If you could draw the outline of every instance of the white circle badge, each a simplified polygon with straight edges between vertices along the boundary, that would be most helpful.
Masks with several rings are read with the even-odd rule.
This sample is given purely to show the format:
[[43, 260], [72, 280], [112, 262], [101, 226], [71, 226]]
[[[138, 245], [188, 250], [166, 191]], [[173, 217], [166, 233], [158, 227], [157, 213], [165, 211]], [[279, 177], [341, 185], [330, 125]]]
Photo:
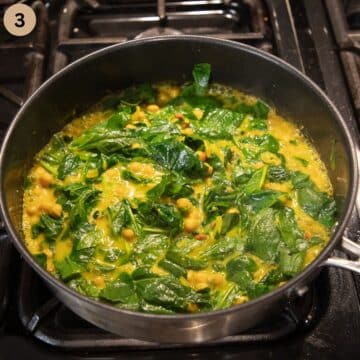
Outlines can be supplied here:
[[3, 20], [6, 30], [12, 35], [20, 37], [25, 36], [31, 33], [35, 27], [36, 23], [36, 15], [33, 9], [29, 6], [25, 4], [15, 4], [6, 9]]

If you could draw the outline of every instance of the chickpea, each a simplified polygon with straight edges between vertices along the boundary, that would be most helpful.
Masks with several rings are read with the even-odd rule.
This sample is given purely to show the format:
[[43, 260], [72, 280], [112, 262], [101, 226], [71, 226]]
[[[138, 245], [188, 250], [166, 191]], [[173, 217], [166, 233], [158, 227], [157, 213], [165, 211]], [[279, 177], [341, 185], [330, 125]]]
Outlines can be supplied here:
[[158, 111], [160, 110], [158, 109], [160, 109], [158, 105], [154, 104], [149, 104], [151, 105], [148, 105], [146, 109], [147, 109], [147, 111], [154, 113]]
[[186, 232], [194, 232], [200, 225], [200, 219], [194, 217], [190, 217], [190, 216], [184, 220], [184, 228]]
[[53, 183], [54, 183], [54, 177], [44, 169], [41, 167], [40, 167], [36, 169], [35, 174], [35, 175], [37, 178], [38, 183], [43, 187], [47, 187]]
[[121, 234], [127, 241], [131, 241], [134, 240], [135, 236], [135, 232], [131, 229], [130, 228], [126, 228], [122, 230]]
[[130, 129], [136, 129], [136, 126], [132, 124], [127, 124], [125, 127], [125, 128]]
[[96, 276], [95, 278], [94, 276], [93, 282], [98, 288], [102, 288], [105, 287], [105, 282], [102, 276]]
[[27, 214], [31, 216], [36, 214], [38, 210], [39, 209], [35, 206], [28, 206], [26, 210]]
[[212, 175], [213, 171], [213, 167], [207, 164], [206, 164], [208, 169], [207, 174], [208, 176]]
[[176, 202], [176, 206], [180, 209], [186, 211], [192, 209], [193, 205], [189, 199], [185, 198], [179, 198]]
[[189, 136], [193, 134], [193, 130], [192, 129], [188, 127], [189, 128], [186, 128], [181, 131], [183, 135]]
[[198, 120], [200, 120], [202, 117], [204, 113], [204, 111], [200, 109], [197, 108], [193, 110], [193, 113]]
[[205, 162], [207, 158], [206, 152], [202, 151], [197, 151], [198, 159], [199, 157], [200, 161]]

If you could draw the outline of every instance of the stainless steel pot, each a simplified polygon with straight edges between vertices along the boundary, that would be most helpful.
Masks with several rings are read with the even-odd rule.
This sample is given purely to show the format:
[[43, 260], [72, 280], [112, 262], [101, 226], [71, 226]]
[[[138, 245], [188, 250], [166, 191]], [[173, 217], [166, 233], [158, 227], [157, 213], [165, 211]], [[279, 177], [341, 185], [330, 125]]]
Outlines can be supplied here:
[[[318, 273], [323, 265], [337, 266], [360, 273], [360, 262], [330, 257], [332, 251], [342, 245], [344, 249], [359, 257], [360, 247], [346, 238], [341, 239], [354, 206], [358, 182], [358, 175], [355, 146], [344, 121], [339, 113], [324, 93], [310, 80], [297, 70], [278, 58], [251, 47], [232, 42], [194, 36], [171, 36], [137, 40], [109, 47], [78, 60], [58, 73], [42, 85], [25, 103], [10, 126], [2, 147], [0, 162], [1, 212], [11, 239], [23, 257], [44, 280], [60, 300], [76, 313], [95, 325], [120, 335], [158, 342], [194, 343], [228, 335], [252, 327], [281, 308], [289, 297], [300, 292]], [[22, 199], [24, 178], [31, 166], [34, 156], [49, 140], [52, 134], [61, 129], [74, 114], [80, 112], [103, 96], [106, 92], [146, 81], [173, 80], [183, 81], [191, 72], [192, 66], [200, 62], [210, 62], [213, 69], [213, 80], [238, 88], [263, 98], [278, 109], [280, 113], [303, 127], [319, 152], [328, 169], [339, 211], [337, 224], [329, 242], [318, 258], [298, 275], [283, 286], [255, 300], [224, 310], [200, 314], [178, 315], [156, 315], [127, 311], [92, 300], [72, 290], [41, 268], [34, 260], [24, 245], [21, 227]], [[336, 169], [331, 168], [329, 156], [335, 143]]]

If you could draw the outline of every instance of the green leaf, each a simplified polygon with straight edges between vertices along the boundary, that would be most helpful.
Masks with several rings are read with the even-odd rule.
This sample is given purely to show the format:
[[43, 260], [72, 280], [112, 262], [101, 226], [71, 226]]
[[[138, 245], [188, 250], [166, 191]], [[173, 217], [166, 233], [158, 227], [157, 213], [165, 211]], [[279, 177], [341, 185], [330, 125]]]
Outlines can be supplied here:
[[178, 265], [166, 259], [162, 259], [157, 265], [170, 273], [176, 277], [186, 277], [186, 275], [187, 273], [185, 269]]
[[69, 257], [67, 257], [60, 261], [56, 261], [55, 259], [54, 264], [56, 269], [62, 279], [66, 281], [70, 279], [80, 275], [82, 271], [82, 267], [76, 262]]
[[160, 234], [150, 234], [145, 236], [138, 238], [135, 243], [133, 249], [133, 260], [139, 265], [147, 265], [149, 266], [155, 263], [159, 257], [164, 256], [169, 246], [169, 239], [167, 236]]
[[224, 309], [230, 307], [234, 302], [235, 298], [239, 295], [239, 291], [238, 287], [234, 284], [228, 283], [225, 288], [215, 294], [212, 295], [213, 299], [213, 309], [216, 310]]
[[204, 177], [207, 173], [207, 168], [199, 159], [195, 152], [185, 145], [174, 139], [159, 139], [150, 143], [150, 155], [155, 161], [166, 169], [174, 171], [192, 178]]
[[209, 111], [205, 116], [199, 123], [199, 126], [196, 132], [207, 138], [220, 139], [232, 139], [234, 135], [235, 130], [239, 127], [243, 120], [243, 118], [240, 114], [227, 109], [219, 108], [215, 108]]
[[60, 164], [58, 168], [58, 179], [63, 180], [66, 176], [71, 174], [71, 173], [77, 169], [81, 162], [79, 156], [72, 153], [68, 153], [63, 159]]
[[299, 228], [295, 218], [294, 211], [290, 208], [285, 207], [285, 208], [278, 210], [278, 228], [281, 234], [282, 239], [290, 251], [293, 252], [307, 248], [307, 243], [304, 238], [304, 234]]
[[35, 260], [42, 268], [46, 269], [47, 267], [47, 257], [44, 253], [40, 253], [38, 254], [34, 254], [33, 256]]
[[211, 65], [206, 63], [201, 63], [195, 65], [192, 72], [194, 83], [184, 88], [181, 95], [185, 97], [190, 97], [194, 95], [200, 97], [204, 96], [207, 89], [210, 78], [211, 72]]
[[147, 192], [147, 197], [152, 200], [156, 200], [163, 196], [168, 196], [174, 199], [182, 198], [184, 197], [188, 197], [193, 194], [193, 190], [190, 184], [187, 183], [185, 178], [180, 176], [174, 173], [167, 175], [163, 176], [160, 182], [154, 187]]
[[229, 261], [226, 266], [226, 272], [228, 280], [234, 282], [239, 285], [242, 289], [246, 289], [252, 282], [252, 278], [251, 273], [255, 272], [257, 268], [256, 263], [250, 258], [245, 255], [243, 255]]
[[240, 194], [236, 191], [229, 191], [226, 186], [218, 185], [220, 186], [215, 186], [211, 188], [205, 195], [203, 203], [203, 208], [208, 217], [213, 218], [214, 216], [223, 214], [226, 210], [237, 205], [239, 201]]
[[135, 174], [127, 169], [126, 169], [122, 171], [122, 177], [125, 181], [126, 180], [136, 183], [141, 183], [145, 184], [151, 182], [151, 180], [149, 179], [144, 178]]
[[306, 251], [301, 251], [297, 253], [290, 255], [286, 250], [282, 250], [280, 253], [279, 262], [279, 270], [284, 274], [287, 276], [292, 277], [294, 276], [301, 271], [304, 262], [305, 252]]
[[125, 282], [121, 280], [115, 280], [115, 281], [108, 283], [106, 287], [99, 292], [99, 297], [108, 301], [117, 303], [137, 305], [138, 303], [138, 298], [133, 285], [132, 282]]
[[261, 168], [255, 171], [252, 175], [248, 182], [245, 184], [243, 189], [246, 195], [250, 195], [255, 192], [261, 190], [262, 187], [264, 183], [266, 176], [268, 167], [266, 165]]
[[244, 103], [239, 104], [236, 109], [236, 111], [237, 111], [244, 114], [249, 114], [254, 116], [254, 118], [267, 119], [270, 108], [269, 107], [266, 103], [260, 100], [256, 100], [258, 101], [253, 105], [248, 105]]
[[176, 264], [181, 267], [186, 269], [199, 270], [205, 269], [208, 265], [206, 261], [199, 259], [192, 258], [183, 254], [184, 253], [180, 250], [175, 248], [171, 248], [166, 254], [166, 259]]
[[280, 234], [277, 228], [276, 223], [276, 211], [271, 208], [267, 208], [260, 211], [253, 219], [247, 243], [247, 249], [254, 254], [260, 258], [267, 262], [274, 263], [278, 257], [279, 251], [279, 246], [281, 239]]
[[240, 219], [240, 215], [237, 213], [227, 213], [223, 216], [222, 221], [222, 227], [220, 233], [222, 235], [224, 235], [239, 223]]
[[102, 126], [110, 130], [119, 130], [125, 127], [125, 125], [129, 122], [130, 118], [130, 114], [128, 112], [120, 111], [110, 116], [106, 121], [102, 123]]
[[143, 279], [136, 282], [136, 288], [139, 295], [142, 298], [147, 302], [154, 305], [158, 305], [168, 309], [182, 311], [186, 311], [189, 304], [197, 304], [202, 305], [208, 301], [204, 295], [196, 292], [189, 287], [183, 285], [176, 279], [170, 276], [168, 277], [165, 276], [160, 278], [153, 278]]
[[156, 228], [157, 227], [166, 230], [172, 236], [177, 234], [181, 231], [182, 227], [182, 217], [180, 213], [175, 206], [165, 204], [149, 202], [143, 202], [138, 205], [137, 211], [143, 223]]
[[240, 239], [233, 237], [220, 237], [216, 243], [207, 248], [201, 256], [202, 260], [203, 259], [223, 260], [227, 256], [237, 251], [242, 251], [244, 247], [244, 242]]
[[101, 238], [101, 233], [96, 229], [95, 225], [86, 222], [78, 225], [75, 231], [71, 232], [72, 239], [74, 244], [72, 253], [71, 258], [76, 261], [82, 263], [88, 263], [94, 255], [96, 247]]
[[279, 151], [280, 147], [278, 140], [271, 135], [269, 134], [265, 134], [263, 135], [259, 135], [248, 137], [242, 138], [241, 141], [242, 143], [251, 144], [257, 145], [260, 149], [260, 151], [268, 151], [273, 153], [277, 153]]
[[266, 189], [266, 190], [257, 191], [246, 197], [245, 202], [246, 204], [251, 206], [252, 210], [256, 213], [257, 213], [261, 210], [272, 206], [276, 203], [278, 202], [279, 197], [282, 193], [274, 190], [270, 190]]
[[200, 96], [204, 95], [209, 83], [211, 72], [211, 65], [207, 63], [199, 63], [201, 64], [196, 64], [193, 69], [192, 74], [194, 79], [195, 91], [196, 95]]
[[62, 230], [63, 222], [63, 218], [54, 218], [46, 214], [42, 214], [38, 223], [32, 226], [32, 237], [34, 238], [38, 237], [40, 233], [44, 233], [45, 239], [49, 241], [53, 241], [58, 237]]
[[249, 123], [248, 128], [250, 130], [261, 130], [266, 131], [268, 127], [267, 124], [267, 123], [264, 119], [260, 119], [256, 118], [255, 119], [251, 119]]
[[283, 182], [289, 180], [291, 175], [290, 176], [290, 172], [284, 167], [280, 165], [278, 166], [274, 166], [272, 165], [268, 167], [268, 171], [267, 176], [268, 180], [272, 182]]
[[156, 95], [157, 95], [156, 91], [151, 85], [147, 83], [142, 84], [126, 88], [122, 93], [120, 99], [125, 102], [130, 104], [153, 103], [156, 101]]
[[138, 280], [148, 278], [157, 277], [159, 276], [152, 272], [148, 266], [141, 266], [137, 268], [132, 272], [131, 276], [133, 280]]

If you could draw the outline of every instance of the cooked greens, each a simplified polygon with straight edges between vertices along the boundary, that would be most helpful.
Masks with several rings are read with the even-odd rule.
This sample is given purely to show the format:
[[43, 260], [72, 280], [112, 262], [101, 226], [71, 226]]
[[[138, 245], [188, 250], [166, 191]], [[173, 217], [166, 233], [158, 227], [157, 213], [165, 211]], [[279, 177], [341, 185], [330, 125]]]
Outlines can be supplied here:
[[205, 63], [194, 65], [193, 81], [182, 85], [167, 83], [136, 85], [106, 97], [89, 112], [73, 121], [51, 139], [48, 145], [37, 155], [25, 188], [23, 221], [26, 243], [38, 263], [80, 293], [124, 309], [163, 314], [198, 312], [222, 309], [248, 301], [272, 290], [300, 272], [325, 245], [336, 217], [336, 205], [332, 195], [331, 185], [318, 155], [293, 124], [288, 123], [264, 102], [228, 87], [210, 82], [211, 66]]

